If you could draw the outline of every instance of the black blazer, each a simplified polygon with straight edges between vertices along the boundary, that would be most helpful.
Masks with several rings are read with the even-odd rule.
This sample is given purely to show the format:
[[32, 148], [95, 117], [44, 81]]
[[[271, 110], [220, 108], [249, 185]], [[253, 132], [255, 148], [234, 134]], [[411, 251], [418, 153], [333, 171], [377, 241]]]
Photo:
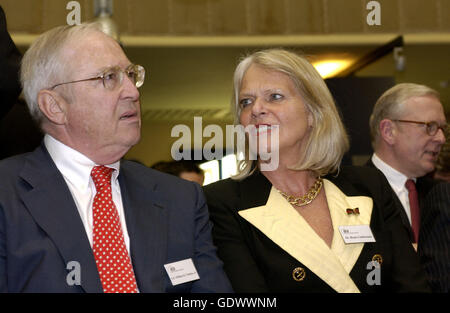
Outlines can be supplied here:
[[419, 240], [418, 251], [423, 266], [427, 274], [431, 287], [434, 292], [450, 292], [450, 183], [446, 182], [436, 185], [429, 193], [424, 204], [424, 210], [426, 214], [421, 224], [421, 228]]
[[6, 19], [4, 12], [0, 5], [0, 160], [10, 156], [31, 151], [38, 147], [43, 137], [41, 130], [32, 119], [25, 102], [18, 98], [21, 91], [21, 87], [19, 77], [20, 65], [22, 56], [12, 40], [7, 30]]
[[20, 65], [21, 59], [21, 55], [11, 38], [7, 30], [6, 18], [2, 7], [0, 5], [0, 95], [1, 99], [0, 104], [0, 121], [9, 110], [15, 102], [21, 91], [19, 76]]
[[[317, 264], [312, 264], [314, 271], [306, 266], [303, 259], [291, 256], [297, 252], [308, 253], [310, 251], [295, 251], [288, 253], [240, 215], [246, 209], [265, 205], [269, 197], [272, 185], [259, 171], [242, 181], [227, 179], [204, 187], [213, 225], [213, 238], [218, 248], [218, 255], [224, 262], [224, 268], [236, 292], [333, 292], [340, 289], [338, 280], [330, 284], [324, 280], [331, 281], [337, 277], [332, 273], [327, 276], [316, 274], [329, 265], [329, 259], [317, 259]], [[343, 167], [337, 177], [331, 176], [325, 177], [347, 196], [364, 196], [365, 201], [370, 198], [374, 201], [370, 216], [370, 227], [377, 242], [363, 244], [353, 266], [349, 269], [351, 279], [361, 292], [425, 292], [429, 290], [424, 273], [420, 267], [418, 257], [409, 241], [407, 232], [401, 225], [400, 213], [394, 204], [386, 179], [376, 170], [365, 167]], [[369, 262], [377, 258], [382, 258], [380, 274], [381, 284], [368, 284], [370, 273]], [[298, 281], [293, 279], [294, 269], [301, 268], [303, 278]], [[352, 249], [353, 245], [344, 245], [342, 240], [342, 247]], [[366, 213], [364, 208], [360, 208], [361, 215]], [[332, 242], [343, 239], [334, 237]], [[348, 279], [348, 272], [341, 276]], [[348, 216], [349, 221], [357, 216]]]

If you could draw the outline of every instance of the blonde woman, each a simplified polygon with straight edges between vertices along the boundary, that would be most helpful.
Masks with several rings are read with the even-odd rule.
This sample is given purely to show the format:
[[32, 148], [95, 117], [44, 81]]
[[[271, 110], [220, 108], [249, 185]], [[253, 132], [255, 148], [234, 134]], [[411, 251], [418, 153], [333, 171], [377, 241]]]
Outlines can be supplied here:
[[251, 160], [247, 151], [245, 160], [240, 163], [238, 176], [204, 187], [213, 225], [213, 236], [226, 271], [236, 292], [370, 292], [389, 291], [416, 292], [429, 291], [416, 255], [401, 224], [399, 213], [393, 203], [391, 192], [384, 177], [375, 170], [370, 168], [340, 167], [340, 162], [349, 145], [346, 133], [330, 93], [321, 77], [306, 59], [294, 53], [279, 49], [258, 51], [244, 58], [235, 70], [233, 103], [237, 125], [256, 127], [258, 136], [264, 134], [268, 136], [278, 131], [277, 151], [279, 158], [276, 170], [262, 171], [262, 158]]

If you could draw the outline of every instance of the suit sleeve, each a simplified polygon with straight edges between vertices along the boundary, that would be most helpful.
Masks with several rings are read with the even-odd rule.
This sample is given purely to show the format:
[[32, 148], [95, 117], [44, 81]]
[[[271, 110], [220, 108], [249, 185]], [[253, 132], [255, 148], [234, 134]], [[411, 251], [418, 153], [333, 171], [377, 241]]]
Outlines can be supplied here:
[[425, 273], [420, 264], [418, 256], [411, 244], [406, 228], [403, 226], [400, 214], [400, 208], [394, 204], [394, 200], [390, 192], [387, 192], [390, 188], [384, 176], [380, 175], [380, 192], [383, 196], [381, 209], [383, 213], [384, 224], [390, 234], [392, 245], [393, 260], [391, 276], [391, 292], [430, 292]]
[[8, 292], [7, 291], [7, 287], [6, 268], [6, 243], [4, 226], [4, 221], [3, 210], [0, 205], [0, 293]]
[[0, 107], [0, 120], [8, 112], [15, 102], [21, 91], [21, 88], [19, 80], [19, 75], [21, 55], [11, 38], [7, 30], [6, 19], [5, 14], [2, 7], [0, 5], [0, 94], [2, 99]]
[[200, 277], [200, 279], [193, 284], [191, 292], [200, 292], [204, 293], [219, 292], [224, 293], [233, 292], [231, 285], [223, 269], [223, 262], [217, 257], [216, 248], [213, 244], [211, 235], [212, 225], [209, 219], [208, 207], [207, 207], [203, 192], [198, 184], [194, 184], [196, 189], [197, 197], [195, 220], [195, 258], [194, 262]]
[[244, 292], [252, 293], [257, 292], [270, 292], [267, 286], [264, 278], [246, 242], [245, 230], [242, 226], [243, 220], [237, 213], [237, 209], [233, 204], [232, 198], [235, 196], [230, 196], [230, 192], [221, 190], [216, 185], [205, 189], [208, 205], [213, 223], [213, 239], [218, 248], [218, 254], [224, 263], [224, 268], [230, 280], [234, 290], [239, 293]]

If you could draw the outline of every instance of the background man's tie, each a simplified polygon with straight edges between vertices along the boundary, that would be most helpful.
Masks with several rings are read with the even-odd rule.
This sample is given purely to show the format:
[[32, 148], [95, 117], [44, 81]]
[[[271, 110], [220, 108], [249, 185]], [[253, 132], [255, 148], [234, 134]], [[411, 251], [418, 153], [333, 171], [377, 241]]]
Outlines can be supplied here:
[[113, 202], [111, 188], [111, 176], [114, 169], [103, 166], [95, 166], [90, 173], [93, 180], [97, 191], [93, 203], [93, 251], [102, 285], [105, 293], [114, 293], [137, 292], [137, 286], [130, 258], [127, 251], [122, 230], [119, 216], [116, 207]]
[[407, 187], [409, 200], [411, 215], [411, 220], [412, 228], [414, 236], [414, 243], [418, 243], [419, 232], [420, 224], [420, 211], [419, 207], [418, 196], [414, 180], [408, 179], [405, 184], [406, 189]]

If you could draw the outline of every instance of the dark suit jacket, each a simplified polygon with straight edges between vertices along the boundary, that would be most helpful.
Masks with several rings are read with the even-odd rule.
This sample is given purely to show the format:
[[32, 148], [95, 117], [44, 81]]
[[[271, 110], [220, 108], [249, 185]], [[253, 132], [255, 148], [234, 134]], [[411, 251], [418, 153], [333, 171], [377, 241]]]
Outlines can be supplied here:
[[21, 89], [19, 78], [19, 74], [21, 58], [21, 55], [11, 38], [7, 30], [6, 18], [2, 7], [0, 5], [0, 97], [0, 121], [16, 101]]
[[42, 141], [43, 135], [39, 128], [32, 119], [25, 102], [18, 99], [21, 89], [19, 78], [20, 63], [22, 56], [12, 40], [7, 30], [5, 15], [0, 5], [0, 160], [13, 155], [33, 151]]
[[[339, 288], [339, 281], [333, 283], [336, 288], [325, 282], [324, 278], [332, 281], [336, 276], [331, 272], [329, 276], [318, 275], [304, 264], [302, 257], [296, 258], [293, 254], [306, 254], [310, 251], [295, 251], [288, 253], [252, 224], [240, 215], [249, 208], [264, 206], [268, 200], [272, 185], [260, 172], [256, 173], [240, 182], [229, 179], [204, 187], [213, 225], [213, 237], [218, 249], [218, 255], [224, 262], [224, 267], [235, 291], [242, 292], [333, 292]], [[401, 223], [399, 212], [394, 205], [386, 180], [378, 171], [368, 168], [343, 167], [337, 177], [332, 176], [326, 177], [348, 197], [348, 202], [362, 198], [353, 196], [362, 196], [371, 203], [370, 197], [373, 201], [370, 218], [370, 227], [377, 242], [365, 243], [356, 256], [354, 264], [350, 271], [350, 277], [361, 292], [377, 292], [382, 291], [397, 292], [416, 292], [429, 291], [424, 272], [420, 267], [417, 255], [409, 242], [407, 234]], [[377, 254], [382, 257], [381, 272], [381, 284], [368, 285], [367, 280], [370, 271], [367, 266]], [[330, 258], [322, 258], [311, 264], [320, 271], [331, 263]], [[300, 267], [305, 271], [303, 280], [295, 281], [292, 276], [293, 270]], [[331, 205], [341, 206], [336, 199], [333, 204], [327, 197], [331, 212]], [[267, 223], [275, 227], [279, 220], [275, 219]], [[348, 222], [358, 216], [348, 216], [344, 214], [344, 219], [348, 218]], [[353, 249], [351, 245], [346, 245], [342, 244], [342, 249]], [[278, 208], [271, 208], [266, 212], [277, 212]], [[348, 271], [339, 277], [348, 278]], [[360, 207], [361, 215], [365, 214], [365, 209]], [[298, 218], [293, 214], [292, 219]]]
[[[423, 177], [417, 178], [416, 185], [418, 196], [421, 220], [420, 223], [421, 224], [419, 232], [419, 243], [420, 241], [421, 231], [423, 220], [426, 219], [424, 215], [426, 211], [424, 208], [425, 199], [431, 188], [438, 182], [427, 176]], [[400, 214], [403, 226], [407, 231], [411, 242], [414, 242], [414, 237], [411, 225], [405, 210], [394, 190], [390, 188], [392, 192], [394, 199], [395, 204], [400, 210]], [[371, 159], [369, 159], [366, 164], [366, 166], [376, 168]], [[383, 175], [385, 174], [380, 171]]]
[[429, 193], [425, 201], [424, 206], [425, 216], [421, 226], [418, 249], [422, 264], [427, 274], [432, 290], [436, 292], [450, 292], [450, 183], [444, 182], [436, 185]]
[[[0, 292], [103, 292], [92, 250], [72, 196], [62, 176], [42, 143], [34, 152], [3, 160], [0, 164], [0, 265]], [[119, 178], [126, 222], [130, 240], [130, 255], [140, 292], [229, 292], [231, 288], [211, 240], [211, 226], [204, 198], [198, 185], [148, 168], [131, 161], [122, 161]], [[163, 265], [191, 257], [201, 279], [175, 286], [171, 284]], [[72, 261], [79, 262], [81, 270], [81, 285], [68, 286], [66, 279], [68, 274], [67, 264]]]

